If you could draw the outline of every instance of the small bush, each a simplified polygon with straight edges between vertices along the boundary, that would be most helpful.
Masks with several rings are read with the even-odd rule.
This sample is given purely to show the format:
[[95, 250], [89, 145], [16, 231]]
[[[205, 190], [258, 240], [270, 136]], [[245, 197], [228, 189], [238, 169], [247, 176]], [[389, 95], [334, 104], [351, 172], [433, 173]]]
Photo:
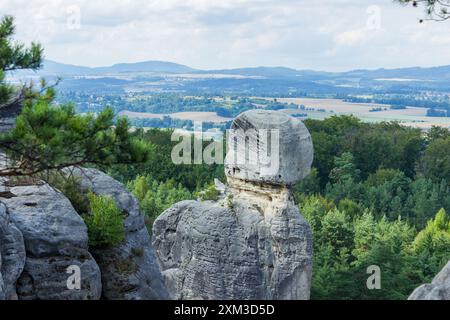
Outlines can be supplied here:
[[140, 207], [145, 217], [145, 221], [149, 232], [151, 233], [153, 224], [157, 217], [165, 210], [177, 202], [194, 198], [191, 192], [180, 184], [176, 185], [173, 181], [169, 180], [165, 182], [160, 182], [153, 179], [149, 176], [138, 176], [136, 179], [128, 183], [128, 188], [138, 200], [140, 204]]
[[233, 195], [229, 194], [226, 199], [226, 204], [228, 208], [233, 209], [234, 209], [234, 199]]
[[142, 247], [135, 247], [131, 249], [131, 252], [134, 256], [139, 257], [143, 257], [144, 255], [144, 248]]
[[130, 275], [137, 272], [138, 269], [131, 256], [127, 257], [129, 258], [122, 259], [118, 259], [113, 262], [116, 269], [119, 274], [126, 275]]
[[217, 201], [219, 197], [219, 192], [215, 186], [214, 184], [210, 185], [203, 191], [198, 193], [198, 196], [201, 201], [206, 201], [208, 200], [213, 201]]
[[124, 240], [125, 236], [125, 230], [123, 221], [124, 217], [122, 213], [112, 198], [113, 197], [102, 195], [98, 196], [92, 193], [88, 194], [89, 206], [89, 214], [83, 216], [88, 229], [89, 241], [89, 245], [93, 247], [106, 247], [118, 244]]
[[47, 181], [52, 187], [57, 189], [63, 193], [67, 197], [78, 214], [82, 215], [88, 213], [89, 209], [89, 201], [86, 195], [86, 191], [83, 191], [81, 186], [80, 179], [76, 177], [72, 176], [67, 176], [59, 172], [53, 171], [55, 172], [48, 173], [45, 177], [41, 176], [42, 179]]

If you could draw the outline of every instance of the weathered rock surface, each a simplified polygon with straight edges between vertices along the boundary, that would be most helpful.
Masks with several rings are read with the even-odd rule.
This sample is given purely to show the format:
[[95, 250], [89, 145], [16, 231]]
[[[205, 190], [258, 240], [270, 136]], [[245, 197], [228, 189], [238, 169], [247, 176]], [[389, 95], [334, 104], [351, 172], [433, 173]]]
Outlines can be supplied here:
[[[153, 229], [153, 244], [162, 269], [166, 285], [171, 296], [176, 299], [309, 299], [312, 270], [312, 235], [309, 225], [300, 214], [290, 192], [289, 185], [302, 178], [309, 172], [313, 153], [309, 133], [299, 121], [291, 117], [269, 112], [250, 111], [243, 114], [234, 121], [234, 127], [253, 130], [264, 129], [280, 129], [279, 167], [274, 172], [251, 164], [235, 167], [236, 163], [227, 165], [226, 170], [229, 185], [223, 190], [220, 201], [184, 201], [176, 204], [164, 212], [155, 222]], [[238, 149], [237, 153], [251, 156], [268, 150], [260, 141], [245, 148]], [[230, 139], [236, 137], [231, 134]]]
[[415, 289], [411, 295], [409, 296], [408, 300], [450, 300], [450, 260], [446, 265], [435, 277], [430, 284], [425, 284]]
[[22, 234], [10, 219], [5, 206], [0, 203], [0, 300], [6, 299], [7, 300], [17, 300], [16, 283], [24, 268], [26, 256], [24, 243]]
[[[10, 197], [0, 199], [7, 209], [11, 221], [22, 234], [26, 250], [26, 259], [24, 268], [17, 282], [16, 288], [19, 299], [99, 299], [101, 292], [101, 282], [100, 271], [95, 261], [88, 251], [88, 240], [87, 229], [82, 219], [75, 211], [67, 198], [46, 184], [29, 186], [19, 186], [10, 188]], [[70, 266], [76, 266], [80, 268], [81, 274], [81, 290], [69, 289], [67, 282], [70, 275], [66, 272]], [[19, 262], [23, 255], [19, 245], [15, 245]], [[17, 240], [21, 237], [16, 233]]]
[[80, 178], [83, 189], [92, 191], [96, 194], [112, 196], [121, 210], [127, 215], [124, 222], [126, 231], [125, 239], [123, 243], [115, 247], [91, 250], [101, 270], [103, 287], [103, 297], [107, 299], [131, 299], [135, 300], [168, 299], [169, 297], [151, 244], [150, 237], [144, 223], [144, 217], [140, 212], [138, 202], [125, 188], [122, 184], [105, 174], [95, 169], [73, 169], [72, 174]]
[[[5, 291], [6, 291], [5, 287], [5, 283], [3, 279], [2, 273], [0, 271], [0, 300], [5, 300], [6, 298], [6, 296]], [[1, 255], [0, 257], [0, 267], [2, 262], [1, 259]]]
[[[0, 300], [5, 300], [6, 298], [6, 293], [5, 295], [6, 290], [5, 286], [5, 282], [4, 282], [2, 273], [0, 271]], [[0, 267], [2, 263], [1, 259], [2, 259], [0, 255]]]
[[274, 184], [290, 185], [304, 178], [309, 174], [313, 158], [313, 149], [311, 137], [305, 125], [299, 120], [281, 112], [265, 110], [251, 110], [241, 114], [233, 121], [228, 139], [228, 149], [225, 161], [225, 173], [230, 177], [243, 180]]
[[308, 299], [311, 273], [312, 236], [308, 226], [294, 206], [287, 206], [280, 210], [280, 214], [272, 217], [268, 220], [255, 209], [233, 210], [215, 205], [209, 202], [201, 203], [193, 201], [185, 201], [177, 204], [168, 210], [155, 222], [153, 243], [158, 255], [169, 291], [174, 299]]

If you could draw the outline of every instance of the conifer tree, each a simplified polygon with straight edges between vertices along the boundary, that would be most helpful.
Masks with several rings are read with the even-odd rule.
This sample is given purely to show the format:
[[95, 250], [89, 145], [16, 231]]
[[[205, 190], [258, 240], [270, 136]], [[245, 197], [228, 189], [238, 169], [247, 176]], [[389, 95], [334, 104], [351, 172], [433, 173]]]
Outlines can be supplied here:
[[69, 166], [79, 166], [91, 164], [98, 165], [107, 165], [117, 163], [132, 163], [146, 161], [151, 150], [151, 146], [130, 133], [129, 125], [126, 119], [121, 118], [116, 121], [112, 109], [106, 108], [96, 115], [92, 114], [82, 115], [77, 114], [73, 105], [69, 104], [63, 105], [55, 104], [55, 90], [53, 86], [48, 86], [43, 80], [39, 90], [35, 89], [32, 83], [20, 86], [13, 86], [5, 80], [6, 73], [24, 69], [37, 70], [42, 66], [43, 58], [43, 48], [38, 44], [34, 43], [28, 48], [12, 39], [15, 29], [13, 17], [5, 16], [0, 21], [0, 118], [10, 115], [19, 109], [20, 113], [17, 117], [14, 128], [0, 134], [0, 152], [6, 154], [8, 160], [0, 166], [0, 176], [11, 176], [32, 175], [49, 170], [59, 170]]
[[414, 7], [423, 7], [425, 10], [427, 18], [419, 20], [422, 22], [426, 20], [442, 21], [450, 19], [450, 0], [393, 0], [396, 2], [406, 5], [411, 5]]

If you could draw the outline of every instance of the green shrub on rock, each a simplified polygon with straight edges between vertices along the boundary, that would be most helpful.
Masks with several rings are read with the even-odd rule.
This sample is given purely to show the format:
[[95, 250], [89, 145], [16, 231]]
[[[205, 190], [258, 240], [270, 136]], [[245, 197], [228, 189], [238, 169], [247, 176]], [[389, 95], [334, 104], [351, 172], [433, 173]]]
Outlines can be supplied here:
[[193, 198], [191, 192], [180, 184], [176, 184], [171, 180], [164, 182], [159, 182], [155, 180], [149, 175], [140, 175], [135, 180], [128, 182], [127, 187], [137, 199], [139, 201], [141, 210], [145, 217], [146, 224], [149, 231], [151, 232], [152, 227], [155, 220], [162, 212], [174, 204], [180, 201], [191, 199]]
[[82, 189], [80, 179], [71, 175], [67, 176], [57, 171], [53, 171], [39, 177], [44, 180], [51, 186], [57, 189], [61, 192], [67, 197], [78, 214], [83, 215], [89, 213], [89, 200], [86, 194], [86, 191]]
[[93, 247], [105, 247], [117, 245], [125, 239], [125, 230], [123, 221], [124, 217], [121, 211], [117, 206], [114, 200], [110, 196], [100, 195], [98, 196], [92, 193], [88, 194], [89, 204], [89, 214], [83, 216], [88, 229], [89, 245]]
[[217, 189], [214, 184], [210, 184], [205, 190], [198, 193], [198, 196], [201, 201], [217, 201], [219, 198], [219, 194], [221, 193]]

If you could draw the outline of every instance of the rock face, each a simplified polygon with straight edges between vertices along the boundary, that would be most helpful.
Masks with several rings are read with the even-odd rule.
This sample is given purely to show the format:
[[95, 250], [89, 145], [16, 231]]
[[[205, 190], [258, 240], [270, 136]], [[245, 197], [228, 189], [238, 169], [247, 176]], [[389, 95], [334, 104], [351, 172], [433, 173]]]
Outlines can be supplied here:
[[[68, 199], [61, 193], [45, 183], [23, 182], [11, 185], [5, 181], [0, 181], [0, 299], [42, 299], [46, 300], [63, 299], [77, 300], [82, 299], [165, 299], [169, 298], [150, 242], [150, 238], [136, 199], [118, 182], [100, 171], [89, 169], [75, 169], [71, 172], [80, 178], [83, 189], [111, 196], [126, 215], [124, 223], [126, 231], [126, 240], [120, 245], [103, 249], [88, 248], [88, 237], [87, 228], [81, 216], [76, 212]], [[76, 287], [76, 274], [79, 270], [81, 288]]]
[[[83, 220], [64, 195], [44, 183], [20, 184], [6, 188], [5, 181], [1, 181], [0, 201], [0, 300], [7, 299], [68, 299], [72, 300], [85, 299], [161, 299], [169, 298], [150, 242], [150, 238], [136, 200], [119, 182], [95, 169], [74, 170], [72, 174], [80, 176], [83, 188], [98, 194], [111, 195], [126, 215], [125, 223], [126, 239], [121, 245], [104, 249], [93, 249], [89, 253], [87, 228]], [[76, 270], [79, 270], [81, 288], [74, 288], [73, 283]]]
[[[169, 293], [174, 299], [309, 299], [312, 269], [312, 235], [309, 225], [300, 214], [293, 200], [289, 186], [309, 172], [313, 153], [311, 139], [305, 127], [296, 119], [273, 112], [251, 111], [243, 114], [234, 121], [232, 128], [250, 128], [251, 134], [260, 137], [256, 144], [250, 144], [250, 149], [237, 145], [227, 156], [226, 172], [228, 184], [218, 201], [184, 201], [176, 204], [164, 212], [155, 222], [153, 229], [153, 242]], [[279, 166], [265, 171], [253, 164], [241, 166], [230, 161], [230, 153], [248, 154], [249, 158], [268, 150], [261, 138], [263, 134], [257, 132], [261, 129], [277, 129], [280, 133], [280, 147], [274, 159], [279, 156]], [[229, 134], [230, 140], [243, 132]]]
[[[12, 187], [10, 191], [13, 196], [1, 199], [7, 209], [11, 222], [15, 225], [22, 235], [26, 253], [25, 265], [16, 284], [18, 299], [99, 299], [101, 291], [100, 271], [95, 261], [88, 251], [88, 242], [87, 229], [82, 219], [73, 208], [69, 200], [46, 184]], [[67, 283], [70, 276], [67, 269], [72, 266], [79, 267], [81, 272], [81, 289], [77, 290], [69, 287]], [[15, 259], [20, 262], [23, 254], [20, 249], [20, 235], [15, 231], [16, 244], [14, 246], [20, 259]]]
[[408, 300], [450, 300], [450, 260], [446, 265], [441, 271], [433, 280], [430, 284], [425, 284], [415, 289], [413, 293], [409, 296]]
[[290, 185], [304, 178], [309, 174], [313, 158], [312, 139], [307, 129], [301, 121], [284, 113], [264, 110], [252, 110], [243, 113], [235, 119], [232, 125], [228, 139], [228, 150], [225, 162], [225, 169], [227, 176], [237, 179], [273, 184]]
[[22, 234], [10, 219], [5, 206], [0, 203], [0, 300], [17, 300], [16, 283], [24, 268], [26, 256], [24, 243]]
[[22, 109], [22, 105], [19, 102], [8, 105], [7, 107], [0, 108], [0, 132], [7, 132], [14, 128], [16, 119]]
[[124, 222], [126, 231], [125, 241], [118, 246], [102, 249], [95, 249], [91, 251], [101, 269], [103, 288], [103, 298], [110, 299], [126, 299], [138, 300], [169, 299], [151, 243], [150, 238], [144, 222], [144, 217], [140, 212], [138, 202], [125, 188], [122, 184], [105, 174], [95, 169], [76, 169], [71, 172], [81, 179], [82, 188], [93, 192], [98, 195], [108, 195], [113, 197], [119, 207], [127, 215]]

